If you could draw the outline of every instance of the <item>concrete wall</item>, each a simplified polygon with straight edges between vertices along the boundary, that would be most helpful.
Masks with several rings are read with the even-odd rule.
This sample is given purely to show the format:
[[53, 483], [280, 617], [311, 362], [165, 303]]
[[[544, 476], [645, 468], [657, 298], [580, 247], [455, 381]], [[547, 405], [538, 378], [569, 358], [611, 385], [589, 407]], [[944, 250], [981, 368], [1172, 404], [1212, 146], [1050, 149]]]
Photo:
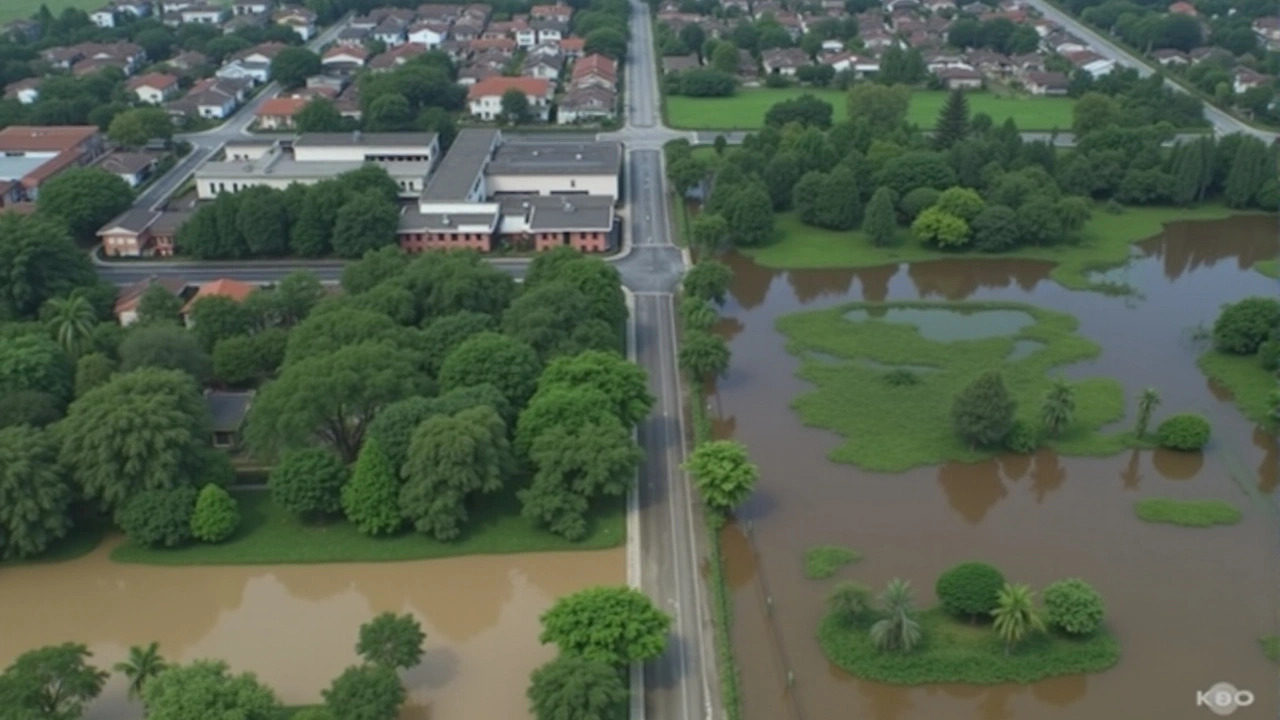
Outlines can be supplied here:
[[569, 193], [583, 193], [596, 196], [608, 196], [616, 199], [620, 196], [619, 177], [610, 175], [500, 175], [492, 174], [487, 176], [488, 189], [491, 194], [530, 194], [545, 195]]

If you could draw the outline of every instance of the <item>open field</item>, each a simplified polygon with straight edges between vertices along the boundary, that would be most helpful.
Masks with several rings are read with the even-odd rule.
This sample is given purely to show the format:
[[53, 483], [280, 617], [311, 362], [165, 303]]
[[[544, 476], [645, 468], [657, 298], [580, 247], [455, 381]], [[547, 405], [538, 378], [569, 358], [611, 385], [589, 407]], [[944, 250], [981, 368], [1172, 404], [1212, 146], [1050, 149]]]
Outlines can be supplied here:
[[88, 11], [96, 9], [106, 4], [104, 0], [3, 0], [0, 4], [0, 22], [6, 22], [21, 18], [27, 18], [37, 12], [42, 4], [47, 4], [52, 12], [56, 15], [62, 10], [69, 7]]
[[577, 544], [536, 528], [521, 517], [515, 498], [490, 497], [482, 508], [474, 510], [466, 532], [455, 542], [443, 543], [408, 530], [392, 537], [370, 538], [342, 519], [325, 524], [304, 523], [273, 503], [265, 491], [237, 491], [242, 517], [241, 527], [231, 539], [221, 544], [193, 544], [173, 549], [148, 549], [126, 542], [112, 552], [111, 558], [116, 562], [164, 565], [204, 565], [403, 561], [484, 554], [603, 549], [619, 546], [625, 541], [625, 504], [622, 498], [611, 500], [610, 504], [589, 517], [589, 535]]
[[[666, 97], [667, 119], [672, 127], [687, 129], [753, 130], [763, 127], [765, 114], [777, 102], [810, 93], [833, 105], [835, 121], [846, 119], [845, 93], [841, 91], [805, 88], [754, 88], [740, 90], [735, 96], [724, 98], [695, 98], [672, 96]], [[980, 92], [967, 95], [971, 114], [987, 113], [997, 125], [1012, 117], [1021, 130], [1069, 130], [1075, 100], [1068, 98], [1042, 98], [998, 96], [990, 93]], [[948, 92], [920, 90], [913, 93], [907, 120], [926, 129], [933, 128]]]

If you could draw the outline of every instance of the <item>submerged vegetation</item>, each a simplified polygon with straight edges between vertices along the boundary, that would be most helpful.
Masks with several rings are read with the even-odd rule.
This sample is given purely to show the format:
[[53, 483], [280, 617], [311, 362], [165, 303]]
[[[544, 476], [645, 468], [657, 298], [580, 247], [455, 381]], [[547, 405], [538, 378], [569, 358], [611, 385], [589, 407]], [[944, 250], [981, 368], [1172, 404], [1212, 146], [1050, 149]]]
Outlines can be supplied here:
[[860, 560], [860, 554], [851, 549], [839, 546], [829, 545], [823, 545], [806, 549], [804, 556], [804, 573], [807, 578], [817, 580], [830, 578], [838, 572], [842, 567]]
[[1177, 525], [1185, 527], [1210, 527], [1220, 525], [1234, 525], [1242, 519], [1242, 514], [1238, 509], [1226, 502], [1215, 500], [1197, 500], [1189, 501], [1164, 498], [1148, 498], [1137, 502], [1134, 507], [1136, 516], [1145, 522]]

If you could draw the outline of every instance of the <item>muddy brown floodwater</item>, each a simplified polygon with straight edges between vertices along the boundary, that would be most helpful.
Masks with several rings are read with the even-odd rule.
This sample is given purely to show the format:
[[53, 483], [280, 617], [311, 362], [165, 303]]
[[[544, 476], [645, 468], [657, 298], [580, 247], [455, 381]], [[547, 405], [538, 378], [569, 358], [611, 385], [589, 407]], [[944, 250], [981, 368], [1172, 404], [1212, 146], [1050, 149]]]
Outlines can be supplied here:
[[[158, 641], [166, 658], [180, 663], [207, 657], [226, 660], [234, 671], [253, 671], [288, 704], [318, 703], [321, 689], [356, 659], [354, 647], [359, 625], [383, 610], [415, 615], [428, 636], [422, 665], [402, 674], [410, 698], [401, 720], [442, 720], [448, 718], [529, 718], [525, 694], [531, 670], [554, 655], [553, 648], [538, 644], [539, 616], [556, 598], [591, 585], [625, 583], [624, 550], [491, 556], [395, 563], [223, 567], [166, 567], [114, 564], [108, 559], [111, 543], [105, 543], [87, 557], [64, 563], [0, 568], [4, 613], [0, 626], [0, 665], [6, 665], [25, 649], [69, 641], [88, 644], [96, 666], [107, 669], [127, 655], [128, 646]], [[87, 720], [132, 720], [141, 716], [140, 707], [126, 700], [123, 678], [114, 675]]]
[[[731, 340], [733, 367], [708, 399], [718, 435], [744, 441], [763, 472], [759, 491], [722, 535], [735, 605], [734, 639], [749, 720], [1171, 720], [1212, 716], [1195, 705], [1195, 693], [1223, 680], [1258, 694], [1255, 706], [1235, 712], [1234, 718], [1274, 718], [1277, 705], [1276, 671], [1259, 650], [1258, 637], [1277, 632], [1277, 524], [1274, 504], [1280, 458], [1275, 437], [1254, 428], [1196, 368], [1191, 328], [1212, 323], [1220, 305], [1250, 295], [1278, 293], [1277, 283], [1251, 270], [1252, 263], [1278, 254], [1274, 217], [1243, 217], [1219, 222], [1183, 223], [1138, 246], [1132, 263], [1105, 276], [1135, 286], [1141, 294], [1124, 298], [1068, 291], [1048, 279], [1050, 264], [1024, 261], [946, 261], [848, 271], [775, 272], [734, 256], [735, 284], [721, 329]], [[1064, 369], [1067, 376], [1111, 376], [1123, 383], [1130, 398], [1147, 385], [1157, 388], [1165, 400], [1156, 415], [1195, 410], [1211, 418], [1216, 440], [1204, 456], [1142, 450], [1107, 459], [1059, 457], [1045, 450], [1031, 457], [1008, 456], [970, 465], [950, 464], [893, 475], [874, 474], [824, 459], [842, 440], [825, 430], [804, 428], [788, 404], [813, 388], [795, 377], [798, 363], [773, 325], [779, 315], [843, 302], [918, 299], [1011, 299], [1071, 313], [1080, 318], [1080, 331], [1104, 347], [1099, 358]], [[838, 543], [859, 550], [865, 559], [840, 574], [879, 589], [894, 576], [912, 581], [920, 605], [934, 604], [933, 584], [939, 573], [960, 560], [979, 559], [995, 563], [1012, 580], [1040, 587], [1061, 577], [1080, 576], [1098, 588], [1107, 603], [1108, 622], [1122, 645], [1121, 663], [1104, 674], [1059, 678], [1030, 685], [897, 687], [855, 679], [826, 662], [814, 637], [830, 583], [804, 580], [800, 561], [807, 546]], [[1246, 511], [1245, 521], [1234, 527], [1196, 530], [1144, 524], [1133, 517], [1133, 501], [1148, 496], [1225, 499]]]

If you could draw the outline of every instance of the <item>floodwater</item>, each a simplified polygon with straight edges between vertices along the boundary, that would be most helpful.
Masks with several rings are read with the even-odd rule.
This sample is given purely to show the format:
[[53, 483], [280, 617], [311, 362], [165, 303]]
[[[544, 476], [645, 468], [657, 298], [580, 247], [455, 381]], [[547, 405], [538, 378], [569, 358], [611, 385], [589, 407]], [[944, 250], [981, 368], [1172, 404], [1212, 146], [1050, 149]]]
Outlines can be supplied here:
[[[1280, 288], [1249, 267], [1278, 253], [1275, 218], [1246, 217], [1211, 223], [1183, 223], [1137, 247], [1132, 263], [1105, 276], [1140, 290], [1128, 297], [1068, 291], [1049, 279], [1050, 264], [1030, 261], [960, 260], [842, 271], [775, 272], [734, 256], [735, 284], [720, 330], [730, 339], [733, 365], [709, 398], [718, 435], [744, 441], [763, 472], [758, 492], [722, 536], [735, 606], [734, 636], [748, 720], [1145, 720], [1207, 717], [1209, 710], [1195, 707], [1195, 693], [1223, 680], [1257, 693], [1255, 706], [1235, 712], [1236, 719], [1274, 717], [1277, 700], [1276, 669], [1260, 653], [1258, 637], [1278, 632], [1276, 507], [1280, 454], [1276, 438], [1252, 427], [1234, 408], [1226, 391], [1207, 382], [1195, 366], [1194, 328], [1211, 324], [1221, 304]], [[1182, 411], [1204, 412], [1214, 424], [1214, 445], [1202, 456], [1156, 451], [1129, 452], [1113, 458], [1061, 458], [1048, 451], [964, 465], [955, 463], [892, 475], [870, 473], [824, 459], [842, 440], [828, 431], [803, 427], [788, 404], [813, 387], [794, 377], [798, 364], [773, 326], [778, 315], [845, 302], [914, 299], [1022, 301], [1076, 315], [1082, 333], [1104, 346], [1100, 357], [1064, 369], [1067, 377], [1111, 376], [1123, 383], [1130, 398], [1149, 385], [1158, 389], [1164, 401], [1155, 418]], [[820, 544], [845, 544], [864, 556], [838, 575], [879, 589], [894, 576], [912, 581], [919, 605], [934, 604], [933, 584], [940, 572], [960, 561], [978, 559], [996, 563], [1009, 579], [1039, 588], [1061, 577], [1079, 576], [1097, 587], [1107, 603], [1109, 625], [1123, 647], [1121, 663], [1104, 674], [1059, 678], [1030, 685], [897, 687], [855, 679], [826, 662], [814, 636], [831, 583], [804, 580], [800, 561], [805, 548]], [[1133, 501], [1150, 496], [1229, 500], [1247, 514], [1238, 526], [1200, 530], [1145, 524], [1133, 517]], [[887, 320], [917, 322], [931, 333], [1006, 332], [1017, 327], [1019, 312], [1006, 317], [953, 316], [950, 324], [892, 309]], [[1039, 349], [1029, 342], [1012, 351], [1017, 358]]]
[[[95, 666], [106, 669], [126, 657], [129, 646], [158, 641], [166, 659], [183, 662], [204, 658], [224, 659], [236, 671], [253, 671], [288, 704], [319, 703], [321, 690], [346, 667], [357, 661], [354, 649], [359, 626], [379, 612], [412, 613], [428, 635], [422, 665], [401, 674], [410, 696], [401, 720], [457, 718], [528, 718], [526, 691], [530, 671], [555, 655], [551, 647], [538, 644], [539, 616], [556, 598], [592, 585], [625, 583], [624, 550], [491, 556], [396, 563], [259, 566], [165, 567], [115, 564], [108, 559], [111, 541], [84, 558], [64, 563], [0, 568], [5, 614], [0, 626], [0, 664], [6, 665], [25, 649], [72, 640], [89, 645]], [[132, 720], [141, 716], [140, 706], [127, 701], [123, 679], [114, 674], [87, 720]]]

